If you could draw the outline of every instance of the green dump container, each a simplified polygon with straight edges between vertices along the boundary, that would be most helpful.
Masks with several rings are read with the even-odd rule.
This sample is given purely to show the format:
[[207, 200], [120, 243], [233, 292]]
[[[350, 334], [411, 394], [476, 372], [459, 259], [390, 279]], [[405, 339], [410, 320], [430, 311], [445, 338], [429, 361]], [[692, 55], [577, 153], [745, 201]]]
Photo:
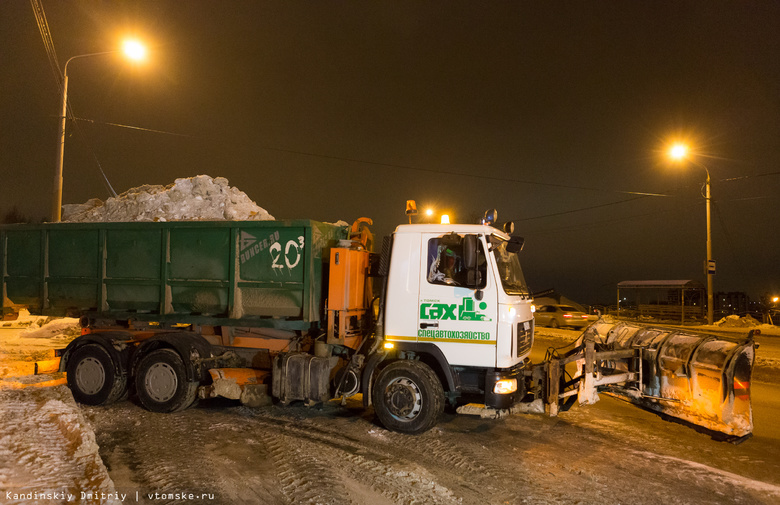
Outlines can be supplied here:
[[254, 221], [102, 223], [69, 223], [0, 226], [0, 258], [4, 303], [26, 304], [32, 313], [57, 316], [86, 316], [97, 319], [130, 320], [305, 329], [321, 319], [325, 279], [323, 262], [329, 257], [329, 249], [348, 236], [348, 227], [306, 220], [287, 221]]

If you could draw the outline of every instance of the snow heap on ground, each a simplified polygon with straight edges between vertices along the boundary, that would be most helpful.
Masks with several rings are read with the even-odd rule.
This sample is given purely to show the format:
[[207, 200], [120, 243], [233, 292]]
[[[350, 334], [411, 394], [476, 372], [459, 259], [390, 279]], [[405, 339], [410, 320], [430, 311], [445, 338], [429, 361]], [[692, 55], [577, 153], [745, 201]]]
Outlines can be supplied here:
[[748, 315], [741, 317], [737, 315], [730, 315], [725, 317], [714, 323], [715, 326], [729, 328], [743, 328], [760, 326], [762, 323]]
[[60, 385], [53, 387], [32, 387], [21, 389], [0, 388], [0, 462], [0, 487], [5, 504], [40, 503], [75, 503], [116, 504], [121, 503], [112, 480], [100, 457], [93, 429], [84, 417], [66, 385]]
[[118, 196], [110, 198], [104, 202], [96, 198], [90, 200], [82, 204], [71, 204], [63, 205], [63, 222], [124, 222], [131, 221], [258, 220], [274, 220], [273, 216], [254, 202], [243, 192], [234, 187], [230, 187], [227, 179], [221, 177], [213, 178], [207, 175], [200, 175], [195, 177], [176, 179], [174, 183], [168, 186], [154, 185], [146, 185], [130, 189]]
[[50, 504], [118, 504], [122, 502], [101, 458], [93, 429], [77, 405], [64, 380], [64, 374], [20, 375], [33, 373], [33, 361], [51, 353], [52, 349], [63, 347], [81, 332], [76, 318], [57, 319], [40, 327], [0, 331], [0, 476], [1, 504], [45, 503]]

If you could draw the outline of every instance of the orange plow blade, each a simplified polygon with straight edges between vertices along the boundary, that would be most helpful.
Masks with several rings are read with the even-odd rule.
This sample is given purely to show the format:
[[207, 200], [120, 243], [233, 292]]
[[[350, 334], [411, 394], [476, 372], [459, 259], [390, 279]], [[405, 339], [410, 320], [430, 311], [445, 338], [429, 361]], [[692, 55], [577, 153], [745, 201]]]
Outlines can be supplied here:
[[[737, 438], [751, 435], [753, 427], [750, 384], [755, 355], [755, 347], [752, 332], [744, 339], [735, 339], [684, 329], [656, 327], [624, 322], [616, 323], [599, 321], [587, 329], [582, 338], [586, 346], [585, 363], [588, 358], [588, 342], [592, 342], [593, 350], [591, 368], [596, 378], [590, 381], [598, 391], [607, 392], [654, 411], [681, 419], [692, 424]], [[599, 353], [631, 350], [634, 354], [630, 357], [617, 360], [599, 359]], [[603, 378], [622, 373], [628, 380], [611, 383]], [[589, 382], [586, 377], [582, 384]]]

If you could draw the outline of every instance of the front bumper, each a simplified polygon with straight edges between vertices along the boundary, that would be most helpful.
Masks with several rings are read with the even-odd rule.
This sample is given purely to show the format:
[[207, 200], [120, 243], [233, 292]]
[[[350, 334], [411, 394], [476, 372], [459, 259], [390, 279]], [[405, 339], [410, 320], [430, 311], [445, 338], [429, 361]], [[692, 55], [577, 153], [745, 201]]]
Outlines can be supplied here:
[[[485, 397], [484, 402], [486, 407], [497, 409], [507, 409], [524, 398], [526, 393], [523, 371], [524, 365], [520, 365], [507, 369], [501, 369], [487, 372], [485, 378]], [[517, 383], [517, 388], [514, 392], [501, 394], [495, 393], [494, 390], [495, 385], [498, 381], [515, 379]]]

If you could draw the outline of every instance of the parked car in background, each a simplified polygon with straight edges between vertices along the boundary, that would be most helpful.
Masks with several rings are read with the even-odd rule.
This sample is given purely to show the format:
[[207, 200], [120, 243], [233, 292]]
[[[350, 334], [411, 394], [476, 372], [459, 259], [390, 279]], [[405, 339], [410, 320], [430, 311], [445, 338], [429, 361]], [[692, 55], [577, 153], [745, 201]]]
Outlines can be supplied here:
[[574, 307], [565, 305], [543, 305], [536, 309], [534, 316], [536, 326], [547, 326], [555, 328], [561, 327], [578, 328], [582, 328], [591, 323], [586, 313], [578, 310]]

